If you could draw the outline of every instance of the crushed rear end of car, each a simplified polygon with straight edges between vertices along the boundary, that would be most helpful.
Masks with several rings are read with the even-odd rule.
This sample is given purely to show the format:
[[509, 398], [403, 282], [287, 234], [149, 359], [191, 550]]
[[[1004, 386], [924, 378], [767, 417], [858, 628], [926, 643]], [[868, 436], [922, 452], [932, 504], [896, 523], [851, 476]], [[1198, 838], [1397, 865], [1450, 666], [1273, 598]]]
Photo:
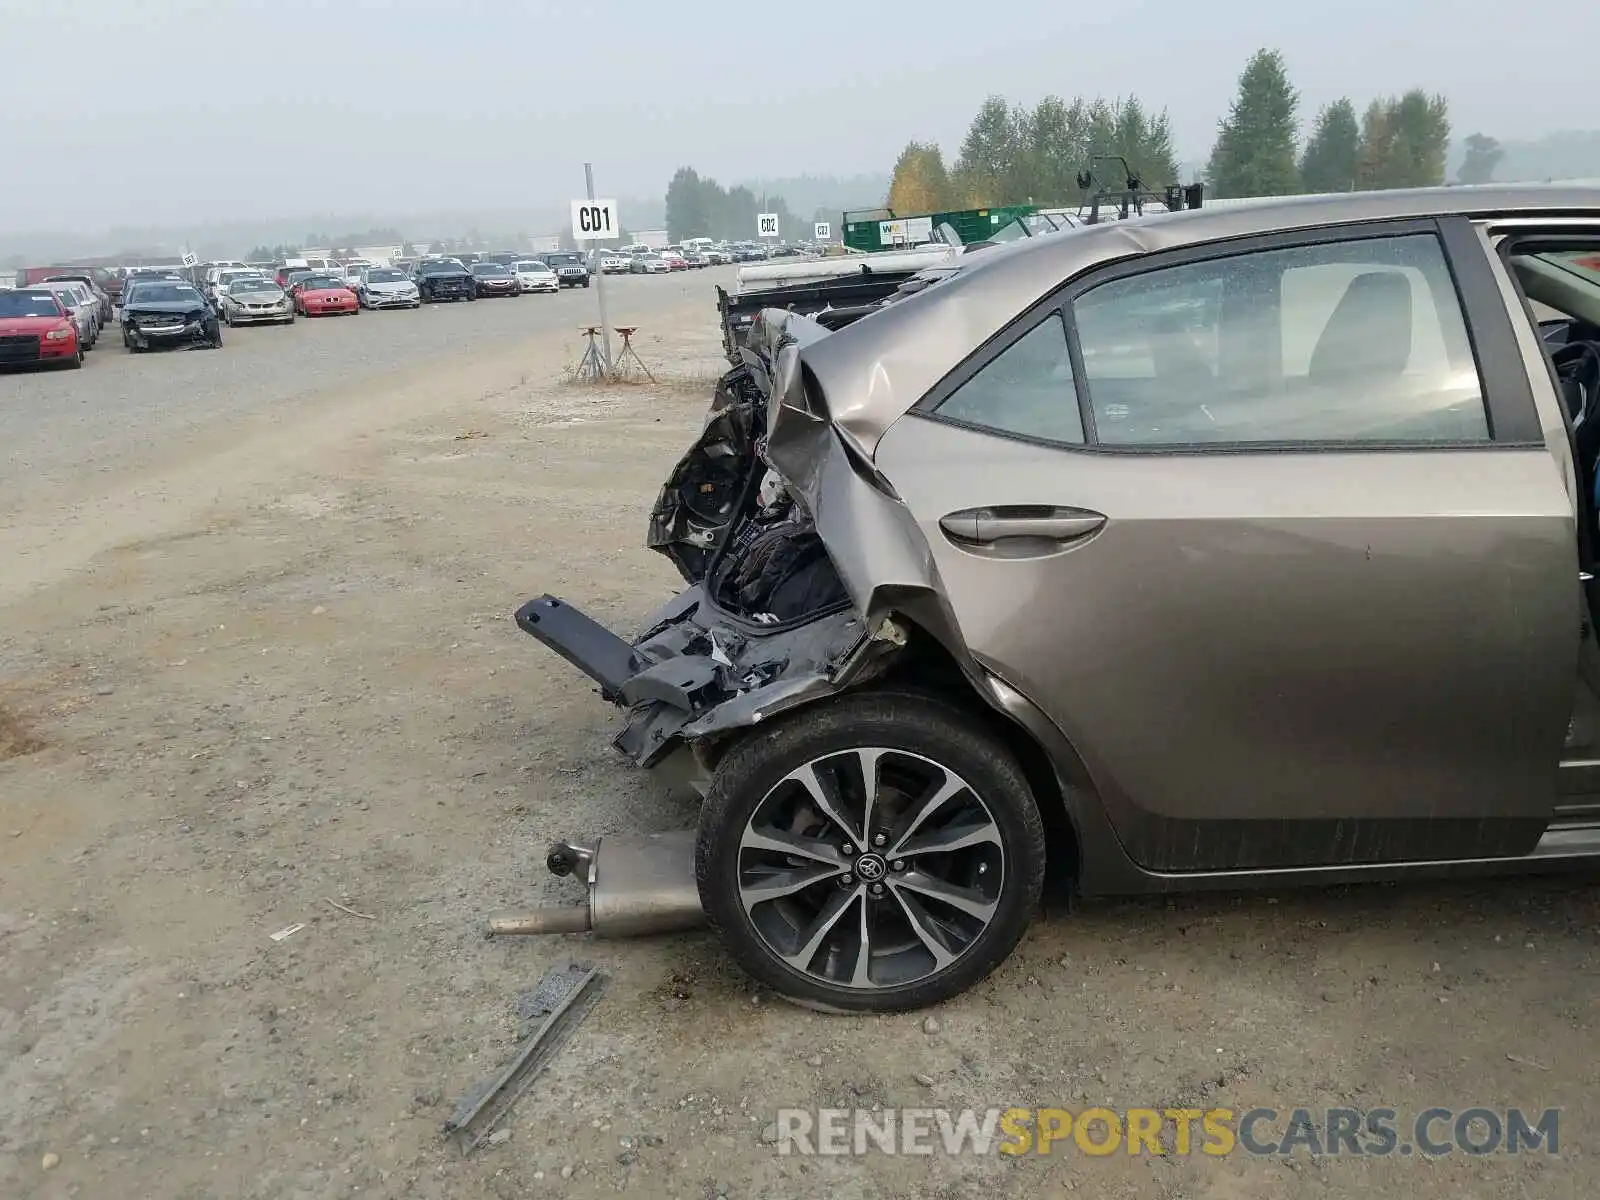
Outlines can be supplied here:
[[915, 527], [893, 512], [900, 505], [825, 414], [801, 367], [801, 350], [829, 333], [807, 318], [772, 310], [759, 317], [739, 364], [720, 379], [701, 435], [666, 480], [650, 517], [647, 544], [673, 561], [689, 586], [645, 621], [643, 633], [631, 640], [611, 632], [559, 597], [532, 598], [516, 611], [517, 625], [597, 682], [602, 696], [626, 712], [614, 746], [643, 766], [656, 767], [682, 746], [694, 749], [702, 767], [714, 756], [706, 753], [731, 734], [879, 675], [908, 639], [886, 598], [926, 588], [926, 555]]

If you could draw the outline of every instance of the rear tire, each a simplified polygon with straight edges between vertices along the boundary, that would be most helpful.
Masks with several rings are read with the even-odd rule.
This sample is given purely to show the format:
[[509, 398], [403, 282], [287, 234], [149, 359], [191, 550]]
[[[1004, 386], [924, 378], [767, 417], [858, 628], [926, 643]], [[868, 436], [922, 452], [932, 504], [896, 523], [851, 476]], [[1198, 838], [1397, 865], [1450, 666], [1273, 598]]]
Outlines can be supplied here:
[[[1040, 898], [1046, 862], [1043, 822], [1025, 776], [1008, 749], [961, 710], [939, 699], [906, 692], [861, 692], [826, 701], [772, 721], [728, 751], [717, 766], [702, 807], [696, 858], [698, 889], [708, 918], [740, 966], [761, 983], [802, 1006], [833, 1012], [900, 1011], [942, 1002], [980, 981], [1008, 956], [1023, 934]], [[861, 830], [867, 763], [875, 783], [867, 828]], [[797, 774], [822, 783], [817, 791], [796, 780]], [[773, 845], [801, 847], [801, 853], [774, 852]]]

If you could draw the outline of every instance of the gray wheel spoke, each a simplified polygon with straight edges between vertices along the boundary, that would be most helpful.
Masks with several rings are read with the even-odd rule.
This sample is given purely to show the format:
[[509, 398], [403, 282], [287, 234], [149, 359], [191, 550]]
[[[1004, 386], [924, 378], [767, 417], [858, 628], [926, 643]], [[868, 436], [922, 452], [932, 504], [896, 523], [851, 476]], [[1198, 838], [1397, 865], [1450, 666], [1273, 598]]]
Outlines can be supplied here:
[[968, 789], [965, 781], [946, 772], [941, 784], [913, 815], [912, 819], [889, 852], [888, 857], [901, 857], [906, 844], [923, 824], [957, 794]]
[[859, 914], [859, 942], [856, 960], [851, 980], [853, 986], [865, 988], [871, 986], [869, 971], [871, 956], [869, 925], [869, 904], [864, 897], [858, 906]]
[[907, 872], [890, 878], [890, 887], [897, 892], [904, 890], [940, 901], [969, 915], [987, 922], [992, 917], [998, 902], [989, 900], [978, 891], [959, 887], [922, 872]]
[[883, 752], [876, 748], [867, 748], [856, 751], [857, 765], [860, 772], [864, 799], [861, 826], [861, 844], [863, 849], [867, 848], [867, 842], [871, 835], [873, 811], [878, 789], [878, 765]]
[[912, 931], [934, 958], [936, 970], [944, 968], [956, 957], [938, 938], [929, 927], [919, 907], [908, 903], [907, 898], [897, 889], [891, 888], [891, 892], [903, 912]]
[[818, 778], [813, 764], [808, 763], [794, 771], [786, 778], [800, 783], [807, 791], [813, 803], [834, 825], [860, 848], [866, 849], [862, 833], [853, 826], [837, 808], [826, 792]]
[[825, 867], [812, 865], [788, 870], [776, 871], [751, 883], [741, 884], [741, 895], [744, 906], [747, 911], [756, 905], [792, 895], [825, 880], [836, 878], [843, 874], [843, 867]]
[[911, 858], [923, 854], [946, 853], [983, 844], [1001, 845], [998, 831], [991, 822], [984, 822], [950, 827], [921, 837], [902, 840], [895, 856], [903, 858]]
[[852, 890], [836, 892], [823, 906], [804, 933], [804, 941], [796, 952], [782, 956], [792, 965], [803, 971], [809, 971], [809, 965], [826, 937], [832, 931], [851, 904], [859, 901], [864, 903], [865, 889], [859, 885]]
[[741, 848], [760, 850], [807, 859], [833, 867], [843, 868], [848, 863], [836, 845], [817, 839], [804, 837], [769, 828], [760, 830], [747, 827], [741, 842]]

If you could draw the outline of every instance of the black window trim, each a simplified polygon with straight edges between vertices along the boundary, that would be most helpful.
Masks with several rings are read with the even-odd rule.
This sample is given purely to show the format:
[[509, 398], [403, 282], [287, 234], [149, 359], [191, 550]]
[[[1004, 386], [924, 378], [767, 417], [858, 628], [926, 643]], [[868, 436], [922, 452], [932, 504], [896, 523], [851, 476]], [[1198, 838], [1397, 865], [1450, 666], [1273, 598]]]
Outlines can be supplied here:
[[[1516, 341], [1515, 329], [1469, 216], [1399, 218], [1275, 232], [1218, 240], [1165, 251], [1131, 255], [1095, 265], [1024, 309], [928, 391], [910, 411], [923, 418], [1010, 440], [1101, 455], [1160, 456], [1286, 453], [1382, 453], [1545, 448], [1544, 435]], [[1420, 234], [1435, 237], [1439, 245], [1458, 303], [1483, 394], [1489, 436], [1487, 440], [1408, 441], [1356, 441], [1336, 439], [1254, 442], [1106, 444], [1099, 441], [1071, 304], [1081, 295], [1100, 284], [1164, 269], [1250, 253]], [[1053, 313], [1059, 313], [1066, 332], [1085, 441], [1060, 442], [941, 415], [937, 408], [958, 389]]]

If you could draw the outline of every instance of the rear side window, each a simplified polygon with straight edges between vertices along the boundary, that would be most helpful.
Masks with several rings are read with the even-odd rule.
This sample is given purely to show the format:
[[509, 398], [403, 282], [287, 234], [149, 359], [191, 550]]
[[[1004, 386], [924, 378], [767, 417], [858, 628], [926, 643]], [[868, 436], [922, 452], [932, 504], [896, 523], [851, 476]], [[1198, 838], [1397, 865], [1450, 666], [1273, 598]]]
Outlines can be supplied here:
[[1433, 235], [1420, 234], [1259, 251], [1161, 269], [1106, 282], [1080, 295], [1072, 309], [1097, 441], [1111, 446], [1323, 442], [1420, 443], [1488, 441], [1490, 434], [1484, 400], [1460, 305], [1441, 246]]
[[937, 410], [941, 416], [970, 425], [1029, 438], [1076, 444], [1085, 440], [1065, 328], [1060, 314], [1054, 312], [991, 360], [940, 404]]

